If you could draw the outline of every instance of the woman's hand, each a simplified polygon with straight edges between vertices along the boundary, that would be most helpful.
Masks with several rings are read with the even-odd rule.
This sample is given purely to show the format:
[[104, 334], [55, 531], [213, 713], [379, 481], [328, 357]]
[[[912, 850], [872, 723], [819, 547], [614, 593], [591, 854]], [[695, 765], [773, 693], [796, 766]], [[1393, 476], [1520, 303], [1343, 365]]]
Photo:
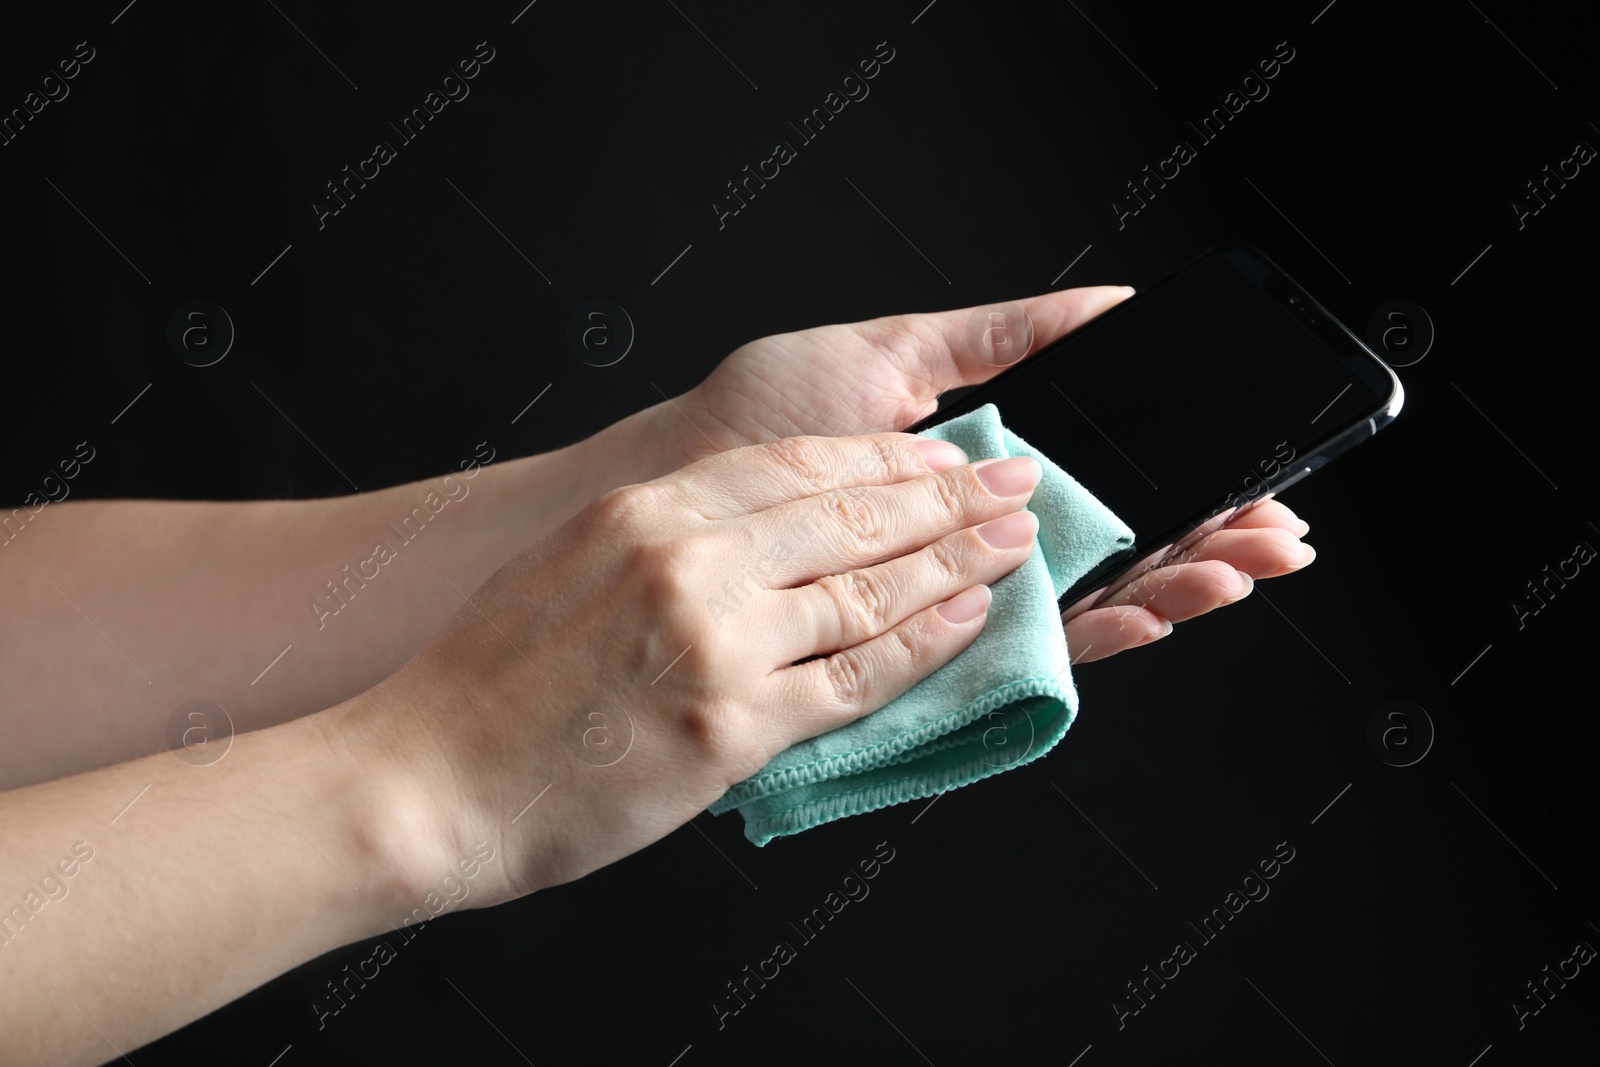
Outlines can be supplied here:
[[[903, 430], [935, 411], [940, 393], [983, 382], [1032, 352], [1042, 349], [1132, 294], [1127, 286], [1095, 286], [1048, 293], [1012, 304], [893, 316], [766, 337], [737, 348], [699, 385], [659, 414], [677, 445], [667, 451], [667, 469], [725, 449], [802, 434], [837, 436]], [[1233, 524], [1198, 543], [1178, 563], [1151, 574], [1090, 611], [1078, 605], [1062, 617], [1074, 663], [1090, 662], [1165, 636], [1178, 623], [1247, 596], [1255, 580], [1286, 574], [1309, 563], [1316, 553], [1298, 540], [1310, 527], [1280, 503], [1269, 501], [1238, 517]]]
[[502, 844], [506, 863], [494, 866], [482, 906], [581, 876], [665, 836], [790, 745], [855, 720], [889, 701], [965, 649], [985, 624], [989, 584], [1021, 564], [1034, 543], [1038, 519], [1024, 508], [1041, 471], [1030, 457], [970, 464], [956, 446], [898, 433], [842, 438], [798, 437], [722, 452], [655, 481], [614, 490], [497, 571], [407, 667], [342, 710], [363, 763], [421, 778], [414, 802], [419, 873], [442, 871], [479, 840]]
[[1204, 537], [1177, 557], [1178, 561], [1148, 572], [1106, 598], [1100, 606], [1089, 608], [1105, 590], [1098, 590], [1081, 599], [1063, 614], [1073, 663], [1090, 662], [1158, 639], [1173, 631], [1173, 625], [1243, 598], [1253, 590], [1255, 579], [1281, 576], [1309, 564], [1317, 555], [1311, 546], [1300, 541], [1310, 526], [1279, 501], [1266, 499], [1234, 516], [1225, 527]]

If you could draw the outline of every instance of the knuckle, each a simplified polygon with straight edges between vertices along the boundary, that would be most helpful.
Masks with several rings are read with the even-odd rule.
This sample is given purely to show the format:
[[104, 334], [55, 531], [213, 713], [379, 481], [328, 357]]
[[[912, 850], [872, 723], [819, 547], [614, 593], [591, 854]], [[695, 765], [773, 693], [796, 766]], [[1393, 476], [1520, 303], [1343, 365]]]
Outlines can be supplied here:
[[649, 678], [661, 677], [669, 669], [674, 682], [685, 682], [696, 687], [716, 677], [716, 630], [697, 601], [679, 603], [662, 622], [650, 663], [642, 673]]
[[879, 545], [883, 532], [883, 521], [878, 509], [860, 491], [831, 491], [820, 495], [818, 499], [826, 514], [850, 537], [860, 546], [871, 549]]
[[[927, 546], [928, 557], [938, 570], [940, 578], [955, 581], [963, 581], [967, 578], [968, 564], [968, 554], [956, 539], [944, 538]], [[979, 535], [973, 534], [974, 539]]]
[[816, 437], [799, 436], [778, 439], [758, 446], [773, 465], [805, 489], [815, 489], [824, 484], [830, 462], [827, 450]]
[[864, 661], [862, 652], [857, 648], [848, 648], [832, 654], [824, 659], [824, 671], [831, 695], [836, 703], [846, 706], [853, 706], [863, 702], [868, 691], [869, 679], [868, 665]]
[[891, 621], [888, 617], [893, 598], [880, 576], [870, 571], [852, 571], [844, 574], [826, 576], [817, 582], [830, 599], [839, 618], [844, 639], [858, 641], [879, 632]]
[[889, 632], [894, 642], [895, 656], [900, 662], [900, 666], [907, 671], [915, 671], [926, 654], [926, 645], [920, 638], [922, 632], [909, 626], [897, 627]]
[[896, 437], [873, 435], [862, 439], [866, 447], [861, 450], [854, 461], [854, 473], [860, 481], [871, 483], [888, 483], [897, 482], [923, 472], [924, 466], [920, 454], [916, 452], [914, 439], [906, 435]]
[[857, 449], [851, 465], [853, 475], [860, 481], [879, 481], [888, 480], [897, 471], [898, 463], [895, 451], [889, 443], [881, 438], [873, 436], [861, 439], [862, 448]]
[[[691, 624], [680, 628], [674, 635], [683, 638], [683, 651], [675, 668], [683, 670], [686, 676], [695, 679], [714, 679], [721, 664], [721, 658], [714, 647], [708, 630], [699, 624], [697, 619]], [[673, 642], [671, 647], [677, 647], [677, 642]]]
[[739, 719], [732, 708], [719, 701], [696, 701], [682, 708], [675, 717], [675, 726], [680, 736], [694, 748], [708, 755], [721, 755], [735, 751], [738, 745]]
[[654, 608], [663, 610], [684, 604], [690, 600], [703, 572], [702, 564], [706, 550], [701, 538], [679, 537], [668, 540], [636, 543], [631, 550], [630, 568], [642, 585], [647, 602]]
[[635, 484], [609, 490], [595, 499], [589, 507], [590, 517], [606, 527], [636, 530], [643, 528], [667, 506], [664, 494], [658, 487], [647, 484]]
[[970, 502], [975, 498], [971, 487], [976, 475], [969, 467], [959, 475], [951, 476], [939, 475], [930, 479], [930, 490], [935, 508], [944, 516], [955, 518], [963, 516], [970, 510]]
[[680, 738], [702, 762], [722, 777], [727, 786], [731, 786], [754, 775], [767, 763], [774, 752], [767, 751], [756, 721], [749, 715], [746, 707], [734, 701], [705, 700], [688, 707], [679, 713], [676, 720]]

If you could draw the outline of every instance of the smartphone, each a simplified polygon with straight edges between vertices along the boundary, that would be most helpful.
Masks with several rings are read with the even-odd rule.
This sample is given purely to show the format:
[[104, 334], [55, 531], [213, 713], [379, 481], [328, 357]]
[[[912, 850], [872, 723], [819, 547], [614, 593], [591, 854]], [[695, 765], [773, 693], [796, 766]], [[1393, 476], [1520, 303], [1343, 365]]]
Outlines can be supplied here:
[[[1163, 280], [1125, 300], [1056, 343], [1019, 361], [910, 428], [912, 433], [993, 402], [1009, 429], [1050, 457], [1134, 530], [1135, 543], [1089, 572], [1061, 597], [1063, 606], [1075, 612], [1103, 601], [1149, 570], [1169, 564], [1200, 539], [1377, 433], [1400, 413], [1405, 393], [1394, 371], [1276, 264], [1251, 246], [1230, 244], [1210, 249]], [[1015, 338], [1018, 323], [1005, 326]]]

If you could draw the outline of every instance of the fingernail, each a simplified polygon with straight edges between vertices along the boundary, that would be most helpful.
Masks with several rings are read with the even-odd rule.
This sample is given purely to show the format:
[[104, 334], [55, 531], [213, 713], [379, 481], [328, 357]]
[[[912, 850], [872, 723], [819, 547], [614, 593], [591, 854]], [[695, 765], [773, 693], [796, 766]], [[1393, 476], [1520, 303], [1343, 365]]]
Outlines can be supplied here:
[[1124, 285], [1119, 288], [1125, 289], [1129, 296], [1134, 295], [1137, 291], [1134, 286]]
[[1240, 590], [1233, 599], [1234, 601], [1241, 599], [1249, 594], [1253, 589], [1255, 582], [1253, 576], [1246, 572], [1240, 571], [1236, 572], [1239, 579], [1239, 584]]
[[961, 448], [949, 442], [924, 438], [916, 441], [916, 447], [928, 468], [936, 472], [946, 470], [964, 464], [968, 461], [966, 454]]
[[990, 602], [990, 592], [987, 586], [979, 585], [965, 590], [939, 605], [936, 610], [946, 621], [955, 624], [965, 623], [974, 620], [985, 613]]
[[1174, 627], [1171, 621], [1163, 618], [1159, 620], [1162, 624], [1162, 629], [1158, 631], [1151, 631], [1141, 643], [1149, 643], [1162, 638], [1172, 633]]
[[1309, 531], [1310, 527], [1308, 523], [1280, 500], [1277, 500], [1278, 505], [1283, 508], [1287, 518], [1297, 525], [1299, 529], [1291, 529], [1291, 531], [1296, 537], [1300, 537]]
[[1033, 542], [1038, 528], [1038, 521], [1031, 511], [1024, 509], [1001, 518], [990, 521], [978, 527], [978, 533], [988, 544], [997, 549], [1013, 549]]
[[1301, 550], [1301, 559], [1295, 566], [1302, 567], [1313, 561], [1316, 557], [1316, 550], [1310, 545], [1303, 542], [1300, 546]]
[[978, 478], [986, 488], [997, 495], [1006, 496], [1016, 495], [1030, 491], [1038, 481], [1042, 472], [1038, 463], [1030, 457], [1022, 456], [985, 464], [977, 468]]

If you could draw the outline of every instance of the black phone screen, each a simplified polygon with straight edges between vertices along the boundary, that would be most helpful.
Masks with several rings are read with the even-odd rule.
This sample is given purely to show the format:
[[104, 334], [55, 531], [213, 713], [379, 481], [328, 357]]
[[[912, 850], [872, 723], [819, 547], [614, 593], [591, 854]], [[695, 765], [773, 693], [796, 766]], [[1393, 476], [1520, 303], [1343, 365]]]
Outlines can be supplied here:
[[1136, 545], [1089, 576], [1065, 597], [1068, 601], [1096, 587], [1090, 580], [1099, 579], [1181, 539], [1219, 513], [1257, 498], [1298, 469], [1321, 446], [1388, 405], [1392, 382], [1386, 369], [1265, 258], [1235, 249], [1208, 255], [1127, 301], [925, 420], [928, 426], [992, 401], [1010, 429], [1049, 456], [1124, 520], [1136, 533]]

